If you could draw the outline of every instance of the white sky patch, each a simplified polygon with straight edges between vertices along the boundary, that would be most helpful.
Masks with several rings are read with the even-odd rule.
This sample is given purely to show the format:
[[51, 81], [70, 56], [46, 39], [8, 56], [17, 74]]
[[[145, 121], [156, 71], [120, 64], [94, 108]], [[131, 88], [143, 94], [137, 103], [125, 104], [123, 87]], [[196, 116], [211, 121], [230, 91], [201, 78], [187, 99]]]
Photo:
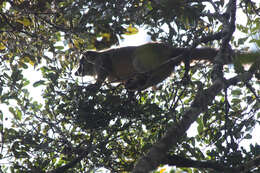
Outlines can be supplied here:
[[123, 35], [124, 39], [125, 40], [119, 40], [120, 47], [131, 46], [138, 46], [146, 43], [151, 42], [151, 39], [149, 35], [147, 35], [147, 33], [144, 29], [140, 28], [138, 28], [138, 33], [134, 35]]

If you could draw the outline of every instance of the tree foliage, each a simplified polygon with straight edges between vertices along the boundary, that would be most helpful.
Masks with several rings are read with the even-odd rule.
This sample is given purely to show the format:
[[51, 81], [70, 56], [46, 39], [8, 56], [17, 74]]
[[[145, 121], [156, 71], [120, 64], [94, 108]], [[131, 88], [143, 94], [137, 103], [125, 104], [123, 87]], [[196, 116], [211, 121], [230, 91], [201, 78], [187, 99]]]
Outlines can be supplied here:
[[[244, 43], [253, 43], [259, 48], [260, 6], [259, 2], [250, 0], [204, 0], [107, 0], [1, 0], [0, 5], [0, 84], [1, 150], [0, 159], [2, 172], [49, 172], [53, 173], [70, 172], [94, 172], [101, 167], [114, 172], [132, 172], [139, 173], [155, 170], [161, 165], [177, 166], [171, 172], [183, 171], [188, 172], [259, 172], [260, 145], [253, 140], [252, 130], [259, 125], [260, 94], [259, 83], [260, 73], [258, 52], [248, 53]], [[192, 49], [198, 46], [216, 47], [220, 50], [215, 63], [194, 63], [189, 66], [180, 65], [175, 69], [174, 76], [165, 81], [158, 90], [148, 90], [133, 93], [129, 92], [120, 85], [105, 84], [97, 93], [85, 88], [88, 84], [85, 79], [75, 77], [73, 73], [77, 67], [81, 54], [88, 49], [105, 49], [117, 44], [126, 35], [136, 34], [140, 27], [145, 28], [153, 41], [165, 42], [177, 47], [184, 47]], [[234, 57], [233, 66], [223, 66], [222, 60], [231, 53], [230, 49], [235, 49], [240, 52], [243, 58], [238, 60]], [[186, 133], [192, 123], [198, 125], [192, 130], [197, 132], [192, 136]], [[41, 91], [41, 98], [35, 97], [31, 87]], [[34, 74], [39, 74], [36, 81], [31, 80]], [[241, 145], [244, 140], [248, 142], [248, 147]], [[239, 21], [241, 16], [245, 18], [245, 22]], [[245, 63], [250, 63], [250, 67], [244, 66]], [[235, 29], [238, 34], [234, 34]]]

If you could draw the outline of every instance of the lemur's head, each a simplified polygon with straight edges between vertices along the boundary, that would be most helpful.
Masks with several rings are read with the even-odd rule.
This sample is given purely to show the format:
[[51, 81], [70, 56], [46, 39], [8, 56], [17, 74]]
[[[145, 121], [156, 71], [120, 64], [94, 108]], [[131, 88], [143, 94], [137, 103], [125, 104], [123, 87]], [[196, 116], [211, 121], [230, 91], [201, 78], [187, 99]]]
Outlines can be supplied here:
[[94, 63], [95, 63], [95, 60], [99, 53], [95, 51], [86, 51], [88, 52], [84, 53], [80, 61], [78, 70], [75, 73], [76, 76], [85, 76], [87, 75], [92, 76], [96, 74]]

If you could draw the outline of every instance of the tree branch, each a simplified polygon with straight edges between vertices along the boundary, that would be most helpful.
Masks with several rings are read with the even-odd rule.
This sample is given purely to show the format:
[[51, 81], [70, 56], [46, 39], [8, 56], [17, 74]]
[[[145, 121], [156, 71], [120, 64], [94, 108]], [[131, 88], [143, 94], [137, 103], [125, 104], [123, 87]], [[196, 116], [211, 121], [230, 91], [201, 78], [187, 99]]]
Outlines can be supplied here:
[[237, 168], [239, 169], [241, 173], [247, 173], [251, 170], [258, 167], [259, 169], [260, 163], [260, 155], [256, 157], [252, 160], [247, 162], [239, 167]]
[[3, 18], [5, 22], [12, 30], [1, 30], [0, 32], [20, 32], [25, 34], [31, 37], [37, 37], [37, 35], [33, 33], [30, 33], [22, 29], [17, 29], [17, 27], [13, 25], [9, 22], [11, 20], [9, 19], [8, 18], [4, 13], [0, 12], [0, 14]]
[[[223, 52], [229, 47], [229, 43], [231, 39], [236, 27], [235, 28], [236, 12], [236, 0], [230, 0], [228, 4], [227, 5], [227, 9], [225, 13], [223, 15], [224, 17], [222, 21], [223, 25], [223, 29], [222, 31], [224, 35], [223, 39], [222, 40], [222, 44], [221, 48]], [[226, 15], [226, 19], [225, 17]], [[230, 17], [230, 21], [229, 19]]]
[[48, 173], [63, 173], [67, 171], [68, 169], [72, 168], [84, 158], [87, 156], [88, 152], [85, 152], [81, 154], [81, 155], [70, 162], [63, 166], [59, 167], [56, 169]]
[[167, 156], [163, 159], [161, 164], [166, 164], [170, 166], [183, 167], [201, 168], [208, 169], [213, 169], [213, 170], [227, 173], [238, 172], [242, 173], [246, 173], [250, 172], [250, 170], [254, 168], [259, 167], [260, 163], [260, 156], [258, 156], [254, 159], [245, 163], [240, 166], [236, 167], [230, 167], [226, 165], [213, 161], [199, 161], [191, 159], [187, 159], [187, 158], [176, 155], [165, 155]]
[[198, 92], [190, 108], [183, 112], [182, 118], [179, 123], [175, 123], [169, 128], [164, 137], [155, 144], [152, 147], [145, 156], [142, 157], [137, 163], [132, 173], [146, 173], [155, 169], [160, 165], [165, 158], [168, 151], [173, 145], [174, 147], [188, 129], [192, 123], [196, 120], [200, 113], [202, 113], [211, 103], [215, 97], [223, 88], [228, 86], [237, 84], [237, 82], [251, 80], [252, 74], [248, 72], [242, 74], [228, 80], [224, 82], [224, 80], [218, 79], [208, 89], [204, 90]]
[[247, 82], [246, 85], [246, 86], [254, 95], [259, 103], [260, 103], [260, 95], [259, 97], [255, 90], [252, 86], [252, 85]]
[[193, 122], [195, 121], [201, 112], [206, 109], [206, 108], [212, 101], [217, 94], [223, 89], [224, 85], [223, 81], [217, 80], [211, 87], [206, 90], [202, 92], [198, 92], [198, 93], [193, 103], [190, 108], [186, 110], [183, 114], [182, 119], [179, 123], [174, 124], [169, 128], [164, 137], [155, 144], [153, 146], [148, 153], [139, 160], [136, 165], [133, 171], [133, 173], [146, 173], [157, 168], [158, 166], [164, 158], [168, 150], [173, 146], [177, 144], [177, 143], [185, 133]]
[[168, 164], [169, 166], [184, 167], [200, 168], [209, 169], [209, 168], [214, 170], [217, 171], [225, 171], [225, 173], [229, 173], [234, 172], [234, 168], [230, 168], [224, 165], [217, 162], [211, 161], [200, 161], [189, 159], [176, 155], [167, 155], [165, 159], [164, 159], [162, 164]]

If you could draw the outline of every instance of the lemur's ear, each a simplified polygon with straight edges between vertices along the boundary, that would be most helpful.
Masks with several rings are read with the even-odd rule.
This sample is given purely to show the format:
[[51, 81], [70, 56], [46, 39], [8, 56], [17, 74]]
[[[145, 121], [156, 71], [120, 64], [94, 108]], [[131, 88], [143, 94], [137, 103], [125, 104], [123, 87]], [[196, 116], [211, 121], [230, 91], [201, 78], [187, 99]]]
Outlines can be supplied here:
[[94, 51], [86, 51], [81, 58], [79, 63], [79, 67], [77, 71], [75, 73], [76, 76], [94, 75], [95, 75], [95, 71], [94, 68], [95, 70], [94, 64], [95, 60], [99, 54], [98, 52]]
[[86, 51], [83, 55], [84, 60], [85, 58], [90, 60], [94, 60], [100, 53], [96, 51]]

